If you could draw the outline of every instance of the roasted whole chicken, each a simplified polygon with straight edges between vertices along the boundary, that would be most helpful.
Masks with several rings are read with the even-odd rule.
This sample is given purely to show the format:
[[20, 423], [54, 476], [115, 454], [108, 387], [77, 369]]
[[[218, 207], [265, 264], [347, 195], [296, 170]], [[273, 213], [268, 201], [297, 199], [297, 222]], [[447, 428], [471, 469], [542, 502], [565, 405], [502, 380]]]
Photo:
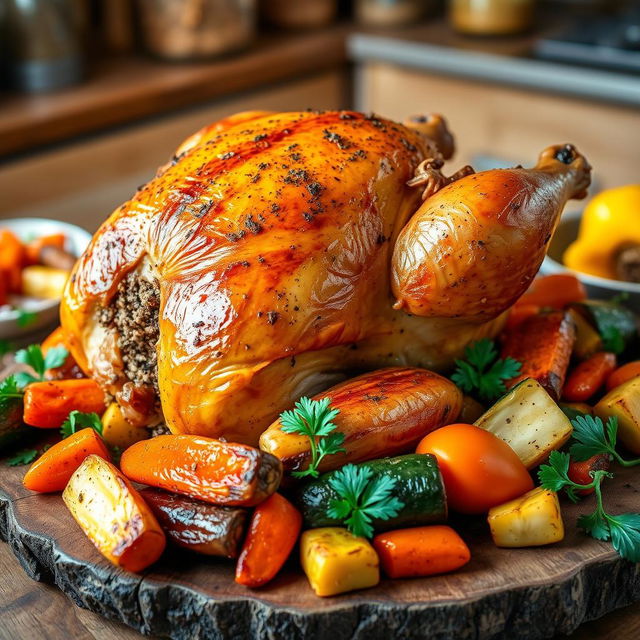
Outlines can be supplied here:
[[471, 341], [498, 333], [508, 309], [526, 289], [538, 269], [566, 200], [585, 196], [591, 167], [570, 144], [546, 148], [534, 169], [493, 170], [475, 174], [468, 167], [447, 178], [440, 169], [453, 150], [452, 139], [440, 117], [417, 117], [401, 125], [378, 117], [345, 111], [286, 113], [255, 112], [239, 114], [205, 128], [183, 143], [172, 160], [103, 224], [75, 268], [64, 295], [61, 316], [69, 347], [82, 368], [116, 399], [130, 423], [140, 426], [165, 423], [172, 432], [200, 434], [255, 445], [262, 431], [300, 396], [315, 393], [346, 377], [344, 372], [398, 365], [443, 370]]

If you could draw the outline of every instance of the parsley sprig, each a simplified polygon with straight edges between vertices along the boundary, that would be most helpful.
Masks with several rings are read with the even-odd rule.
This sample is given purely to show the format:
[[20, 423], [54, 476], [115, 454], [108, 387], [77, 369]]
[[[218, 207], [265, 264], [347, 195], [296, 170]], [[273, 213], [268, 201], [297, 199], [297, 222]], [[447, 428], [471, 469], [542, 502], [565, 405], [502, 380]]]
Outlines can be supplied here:
[[24, 465], [29, 464], [34, 461], [38, 454], [37, 450], [33, 449], [24, 449], [19, 451], [12, 456], [6, 460], [7, 466], [20, 466]]
[[343, 521], [349, 531], [355, 535], [370, 538], [373, 534], [372, 519], [386, 520], [397, 515], [404, 505], [399, 499], [391, 494], [397, 482], [395, 478], [382, 475], [375, 477], [373, 471], [365, 466], [357, 466], [353, 464], [347, 464], [329, 478], [329, 484], [340, 497], [331, 501], [327, 512], [330, 517]]
[[339, 413], [338, 409], [330, 408], [331, 398], [323, 398], [319, 400], [312, 400], [307, 397], [302, 397], [294, 406], [293, 410], [285, 411], [280, 415], [281, 430], [286, 433], [294, 433], [307, 436], [309, 440], [311, 460], [307, 469], [293, 472], [292, 475], [299, 478], [307, 476], [318, 477], [319, 473], [317, 469], [320, 462], [325, 456], [346, 451], [342, 446], [345, 438], [344, 434], [334, 431], [337, 427], [332, 421]]
[[66, 348], [59, 346], [49, 349], [44, 356], [40, 345], [34, 344], [20, 350], [15, 355], [16, 362], [29, 366], [34, 372], [20, 372], [13, 375], [18, 387], [22, 388], [34, 382], [39, 382], [45, 380], [45, 371], [61, 366], [65, 361], [69, 353]]
[[94, 429], [100, 436], [104, 433], [100, 416], [96, 413], [86, 413], [75, 410], [70, 412], [68, 417], [61, 427], [60, 432], [63, 438], [64, 439], [85, 428], [90, 427]]
[[596, 497], [596, 508], [593, 513], [579, 516], [577, 524], [580, 528], [596, 539], [606, 541], [610, 540], [613, 547], [621, 556], [633, 562], [640, 562], [640, 514], [631, 513], [614, 515], [609, 514], [604, 510], [601, 485], [604, 479], [613, 475], [603, 470], [598, 470], [591, 473], [592, 482], [588, 484], [581, 484], [573, 482], [568, 475], [570, 460], [569, 454], [553, 450], [549, 458], [549, 463], [540, 467], [538, 474], [542, 487], [554, 491], [564, 490], [573, 502], [579, 501], [578, 491], [593, 489]]
[[571, 420], [573, 428], [573, 438], [577, 442], [570, 447], [571, 457], [577, 461], [584, 461], [596, 455], [605, 454], [622, 466], [627, 467], [635, 466], [640, 464], [640, 459], [630, 460], [625, 460], [616, 450], [618, 426], [618, 420], [616, 416], [609, 417], [605, 426], [601, 418], [588, 415], [580, 415]]
[[512, 358], [499, 359], [494, 342], [488, 339], [483, 339], [469, 345], [465, 350], [465, 360], [457, 359], [455, 362], [457, 366], [451, 377], [452, 381], [466, 393], [477, 395], [479, 399], [491, 402], [498, 398], [506, 392], [504, 381], [517, 376], [521, 370], [521, 363]]

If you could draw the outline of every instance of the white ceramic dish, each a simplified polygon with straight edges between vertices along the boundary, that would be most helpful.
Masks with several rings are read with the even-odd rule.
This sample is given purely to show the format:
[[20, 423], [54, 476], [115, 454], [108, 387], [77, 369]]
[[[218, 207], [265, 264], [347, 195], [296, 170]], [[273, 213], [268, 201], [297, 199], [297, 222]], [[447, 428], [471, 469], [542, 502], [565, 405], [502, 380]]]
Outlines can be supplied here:
[[[0, 339], [11, 340], [17, 340], [24, 336], [41, 331], [57, 323], [59, 311], [59, 300], [25, 299], [20, 305], [24, 310], [35, 313], [34, 319], [25, 326], [20, 326], [18, 321], [21, 314], [18, 310], [7, 307], [0, 307]], [[0, 228], [6, 228], [12, 231], [23, 241], [27, 241], [33, 238], [56, 233], [63, 233], [67, 239], [66, 249], [74, 255], [79, 256], [87, 246], [91, 238], [91, 234], [79, 227], [71, 224], [50, 219], [36, 218], [15, 218], [0, 221]]]
[[561, 262], [564, 252], [571, 242], [576, 239], [579, 229], [581, 212], [571, 212], [565, 214], [561, 220], [550, 244], [548, 253], [540, 270], [541, 274], [549, 274], [567, 272], [574, 273], [586, 287], [590, 298], [607, 300], [626, 291], [629, 297], [625, 304], [640, 313], [640, 283], [625, 282], [598, 277], [569, 269]]

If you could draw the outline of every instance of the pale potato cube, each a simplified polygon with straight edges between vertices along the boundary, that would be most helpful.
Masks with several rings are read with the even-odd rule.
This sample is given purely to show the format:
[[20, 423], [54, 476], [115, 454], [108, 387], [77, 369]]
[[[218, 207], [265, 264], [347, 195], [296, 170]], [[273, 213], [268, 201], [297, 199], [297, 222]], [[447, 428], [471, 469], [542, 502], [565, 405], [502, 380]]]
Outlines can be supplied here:
[[594, 413], [606, 422], [611, 417], [618, 417], [618, 438], [625, 446], [630, 451], [635, 454], [640, 454], [640, 377], [635, 377], [613, 389], [602, 398], [594, 407]]

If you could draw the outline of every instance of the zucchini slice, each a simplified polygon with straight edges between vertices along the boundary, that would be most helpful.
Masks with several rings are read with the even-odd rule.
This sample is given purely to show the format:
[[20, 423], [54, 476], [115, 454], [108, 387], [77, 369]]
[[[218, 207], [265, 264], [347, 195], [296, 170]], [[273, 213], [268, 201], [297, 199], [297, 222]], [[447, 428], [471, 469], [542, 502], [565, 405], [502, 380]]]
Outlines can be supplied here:
[[551, 451], [558, 449], [568, 440], [573, 430], [570, 421], [560, 408], [547, 392], [536, 380], [526, 379], [513, 388], [477, 420], [474, 424], [491, 432], [502, 439], [513, 448], [527, 469], [536, 467], [547, 459]]
[[627, 349], [637, 337], [638, 329], [636, 316], [632, 311], [621, 305], [610, 301], [586, 300], [579, 303], [575, 303], [570, 307], [576, 310], [594, 326], [602, 339], [604, 350], [616, 353], [621, 353]]

